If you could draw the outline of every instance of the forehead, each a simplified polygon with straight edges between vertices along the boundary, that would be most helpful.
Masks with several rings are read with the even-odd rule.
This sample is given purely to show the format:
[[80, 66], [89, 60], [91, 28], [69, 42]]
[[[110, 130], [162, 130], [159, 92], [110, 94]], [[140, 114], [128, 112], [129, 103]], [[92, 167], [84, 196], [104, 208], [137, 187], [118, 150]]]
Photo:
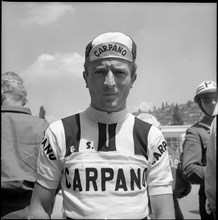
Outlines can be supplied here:
[[95, 68], [110, 68], [108, 67], [117, 68], [121, 68], [130, 69], [132, 67], [132, 63], [128, 61], [121, 59], [111, 58], [107, 58], [105, 59], [98, 60], [88, 63], [87, 62], [87, 66], [92, 69]]
[[202, 95], [202, 98], [212, 97], [216, 97], [217, 95], [217, 93], [215, 92], [213, 93], [209, 93]]

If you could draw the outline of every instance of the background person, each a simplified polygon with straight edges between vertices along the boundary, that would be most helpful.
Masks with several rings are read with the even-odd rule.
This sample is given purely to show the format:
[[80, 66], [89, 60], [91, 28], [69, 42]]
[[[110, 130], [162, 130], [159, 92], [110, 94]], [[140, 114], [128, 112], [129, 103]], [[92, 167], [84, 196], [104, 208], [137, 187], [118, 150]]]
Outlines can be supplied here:
[[207, 161], [205, 176], [205, 191], [209, 207], [206, 206], [206, 210], [209, 209], [208, 215], [211, 211], [215, 220], [216, 218], [216, 164], [217, 156], [216, 158], [217, 148], [217, 123], [218, 107], [218, 103], [216, 103], [216, 106], [213, 114], [214, 118], [211, 127], [211, 131], [209, 139], [206, 157]]
[[1, 154], [1, 215], [2, 219], [10, 218], [23, 219], [26, 215], [27, 209], [24, 209], [29, 206], [36, 176], [36, 167], [39, 148], [45, 131], [49, 124], [46, 120], [36, 117], [31, 115], [30, 109], [24, 106], [27, 102], [27, 92], [24, 85], [23, 79], [17, 74], [13, 72], [7, 72], [2, 74], [1, 78], [2, 94], [2, 102], [1, 115], [2, 119]]
[[182, 166], [182, 162], [181, 153], [178, 152], [178, 149], [175, 149], [171, 147], [169, 147], [168, 150], [169, 152], [170, 164], [172, 171], [174, 180], [173, 183], [173, 194], [175, 213], [175, 219], [181, 220], [185, 218], [184, 217], [181, 209], [179, 203], [179, 199], [180, 199], [188, 195], [191, 191], [191, 183], [187, 181], [183, 174]]
[[149, 192], [152, 210], [155, 217], [159, 218], [174, 219], [174, 212], [171, 183], [172, 179], [166, 143], [160, 130], [153, 126], [140, 120], [127, 111], [126, 104], [128, 95], [136, 78], [136, 44], [129, 36], [119, 32], [109, 32], [97, 37], [86, 46], [85, 60], [83, 76], [91, 98], [91, 104], [85, 111], [54, 122], [48, 128], [40, 151], [38, 163], [38, 176], [31, 202], [29, 218], [49, 218], [49, 208], [60, 179], [63, 196], [63, 205], [66, 218], [71, 219], [105, 219], [115, 218], [146, 219], [148, 215], [148, 198], [147, 189]]
[[204, 116], [201, 121], [197, 122], [186, 130], [186, 134], [185, 139], [183, 145], [183, 168], [184, 174], [189, 181], [196, 184], [200, 184], [199, 193], [199, 208], [201, 219], [213, 219], [212, 214], [210, 215], [207, 214], [205, 208], [206, 195], [205, 194], [205, 187], [204, 183], [205, 179], [206, 155], [207, 145], [208, 147], [208, 141], [210, 133], [210, 127], [213, 119], [212, 115], [215, 107], [217, 98], [216, 83], [212, 81], [205, 81], [198, 86], [196, 90], [196, 94], [194, 100], [198, 105], [204, 114]]
[[148, 113], [139, 113], [141, 114], [137, 115], [137, 119], [138, 118], [153, 125], [158, 128], [161, 129], [161, 125], [160, 123], [156, 118], [156, 117]]

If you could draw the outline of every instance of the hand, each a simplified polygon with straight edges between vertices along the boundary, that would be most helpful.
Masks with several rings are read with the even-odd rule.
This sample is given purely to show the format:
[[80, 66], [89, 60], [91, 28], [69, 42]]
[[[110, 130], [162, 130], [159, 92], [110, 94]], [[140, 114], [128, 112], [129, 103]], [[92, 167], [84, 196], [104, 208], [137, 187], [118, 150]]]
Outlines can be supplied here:
[[206, 199], [205, 205], [205, 209], [208, 215], [212, 214], [211, 213], [210, 205], [208, 201], [208, 199]]
[[190, 183], [188, 182], [184, 182], [185, 190], [184, 188], [183, 192], [180, 192], [177, 197], [180, 198], [182, 198], [188, 195], [191, 191], [192, 187]]

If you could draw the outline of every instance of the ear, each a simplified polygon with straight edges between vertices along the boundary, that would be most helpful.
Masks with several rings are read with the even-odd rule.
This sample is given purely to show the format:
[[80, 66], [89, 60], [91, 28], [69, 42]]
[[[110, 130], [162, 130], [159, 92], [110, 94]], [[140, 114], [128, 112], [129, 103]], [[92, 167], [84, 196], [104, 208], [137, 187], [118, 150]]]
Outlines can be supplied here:
[[131, 85], [131, 89], [132, 87], [132, 86], [135, 81], [137, 77], [137, 74], [135, 73], [133, 73], [131, 77], [132, 82]]
[[26, 95], [26, 98], [24, 102], [24, 104], [25, 106], [28, 102], [28, 97]]
[[88, 82], [87, 81], [88, 75], [87, 71], [83, 71], [83, 77], [86, 83], [86, 88], [88, 88]]

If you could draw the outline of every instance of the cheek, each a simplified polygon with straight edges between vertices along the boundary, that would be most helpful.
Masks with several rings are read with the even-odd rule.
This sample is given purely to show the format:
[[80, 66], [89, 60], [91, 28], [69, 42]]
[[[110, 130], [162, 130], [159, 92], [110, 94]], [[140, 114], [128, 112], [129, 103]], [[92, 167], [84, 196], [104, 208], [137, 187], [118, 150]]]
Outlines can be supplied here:
[[88, 87], [89, 91], [92, 96], [98, 96], [101, 92], [103, 90], [103, 86], [101, 81], [100, 83], [99, 80], [95, 80], [91, 79], [88, 81]]
[[92, 87], [92, 88], [99, 87], [102, 83], [98, 78], [90, 77], [89, 78], [88, 76], [87, 81], [89, 88]]
[[126, 89], [128, 89], [132, 88], [133, 82], [131, 78], [127, 78], [129, 79], [124, 80], [120, 85]]
[[130, 83], [125, 83], [127, 84], [123, 84], [119, 86], [119, 90], [122, 94], [122, 95], [127, 97], [129, 93], [131, 88], [132, 88], [132, 84]]
[[206, 105], [204, 104], [202, 105], [204, 109], [207, 113], [212, 114], [215, 107], [215, 105], [214, 104]]

